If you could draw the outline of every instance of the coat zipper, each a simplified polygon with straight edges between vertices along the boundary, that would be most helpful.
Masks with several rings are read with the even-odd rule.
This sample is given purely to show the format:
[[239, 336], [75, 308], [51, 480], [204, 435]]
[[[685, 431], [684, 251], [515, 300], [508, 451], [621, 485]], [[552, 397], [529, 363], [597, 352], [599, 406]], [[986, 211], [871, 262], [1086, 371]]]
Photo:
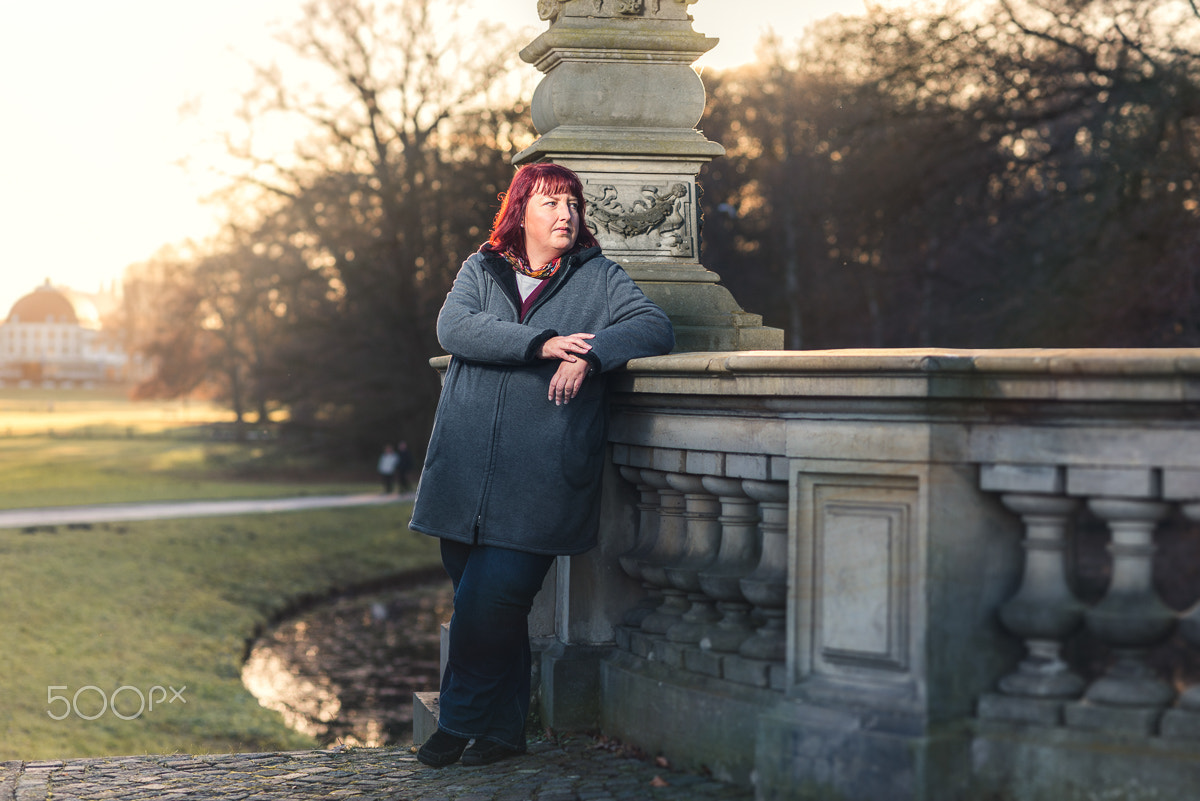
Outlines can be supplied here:
[[[498, 438], [498, 430], [500, 423], [502, 400], [508, 381], [509, 375], [504, 373], [496, 399], [495, 412], [488, 457], [486, 476], [478, 504], [473, 535], [473, 544], [479, 545], [482, 521], [482, 513], [489, 493], [495, 461], [495, 451]], [[548, 287], [536, 301], [522, 320], [520, 313], [520, 307], [508, 293], [498, 279], [487, 269], [482, 271], [497, 285], [498, 291], [505, 297], [513, 308], [514, 314], [520, 324], [525, 325], [536, 309], [540, 308], [557, 291], [568, 275], [564, 272], [555, 286]], [[562, 265], [562, 269], [569, 270], [573, 267], [572, 259]]]
[[[498, 429], [500, 422], [502, 400], [508, 380], [508, 374], [503, 374], [498, 392], [497, 392], [493, 417], [493, 427], [491, 432], [484, 483], [481, 489], [476, 514], [476, 519], [472, 539], [474, 545], [478, 545], [480, 541], [483, 513], [492, 481], [492, 474], [495, 468], [495, 452], [498, 436]], [[488, 269], [482, 270], [495, 285], [498, 292], [513, 306], [513, 301], [500, 282]], [[513, 309], [515, 318], [520, 318], [520, 308], [516, 305]]]
[[482, 513], [489, 495], [492, 478], [495, 468], [495, 456], [501, 419], [502, 400], [506, 390], [509, 377], [506, 373], [502, 376], [500, 386], [496, 396], [495, 411], [493, 418], [493, 427], [491, 432], [484, 483], [481, 489], [476, 516], [476, 522], [473, 534], [473, 544], [479, 544], [482, 521]]

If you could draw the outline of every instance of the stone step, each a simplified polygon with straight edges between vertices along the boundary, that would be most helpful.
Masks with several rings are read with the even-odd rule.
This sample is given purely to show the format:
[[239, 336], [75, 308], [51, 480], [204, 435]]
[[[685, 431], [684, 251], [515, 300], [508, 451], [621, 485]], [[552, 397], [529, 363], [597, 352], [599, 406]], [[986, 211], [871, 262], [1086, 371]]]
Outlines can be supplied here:
[[[435, 691], [415, 692], [413, 696], [413, 744], [418, 747], [437, 731], [438, 715], [439, 692]], [[445, 676], [446, 665], [449, 647], [449, 626], [446, 622], [440, 626], [440, 669], [439, 676]]]
[[413, 744], [418, 747], [424, 744], [437, 730], [439, 705], [439, 693], [435, 691], [428, 692], [414, 692], [413, 697]]

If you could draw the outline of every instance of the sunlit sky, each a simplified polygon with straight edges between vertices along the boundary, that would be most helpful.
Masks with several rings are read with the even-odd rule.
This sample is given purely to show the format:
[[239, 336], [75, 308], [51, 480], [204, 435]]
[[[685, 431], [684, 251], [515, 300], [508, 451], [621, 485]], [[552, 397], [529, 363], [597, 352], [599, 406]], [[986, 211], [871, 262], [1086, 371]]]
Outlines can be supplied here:
[[[0, 320], [15, 300], [45, 281], [91, 293], [119, 279], [126, 265], [149, 258], [161, 245], [206, 237], [215, 227], [216, 212], [199, 200], [216, 186], [207, 171], [179, 167], [180, 160], [202, 151], [215, 132], [229, 128], [229, 109], [251, 82], [247, 63], [273, 51], [272, 32], [298, 15], [302, 0], [206, 0], [202, 4], [155, 0], [62, 0], [52, 3], [0, 2], [0, 153], [0, 253]], [[690, 7], [697, 31], [721, 40], [698, 64], [718, 69], [753, 61], [755, 43], [768, 29], [791, 41], [812, 21], [835, 13], [862, 14], [864, 0], [700, 0]], [[547, 27], [536, 15], [536, 0], [474, 0], [478, 15], [527, 29], [531, 39]]]

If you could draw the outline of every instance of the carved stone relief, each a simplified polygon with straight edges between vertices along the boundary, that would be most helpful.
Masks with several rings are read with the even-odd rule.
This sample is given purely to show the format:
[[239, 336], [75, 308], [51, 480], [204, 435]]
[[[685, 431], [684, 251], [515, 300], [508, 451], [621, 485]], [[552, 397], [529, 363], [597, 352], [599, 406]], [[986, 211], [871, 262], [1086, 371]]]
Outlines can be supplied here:
[[557, 20], [565, 0], [538, 0], [537, 5], [538, 14], [540, 19], [553, 22]]
[[694, 190], [689, 182], [668, 180], [660, 184], [649, 184], [631, 177], [590, 176], [585, 179], [584, 191], [587, 202], [585, 223], [606, 250], [633, 255], [663, 255], [690, 257], [694, 255]]
[[686, 17], [686, 6], [696, 0], [574, 0], [574, 4], [569, 0], [538, 0], [537, 7], [539, 18], [554, 23], [562, 16], [622, 17], [637, 16], [667, 19], [679, 19], [681, 10]]

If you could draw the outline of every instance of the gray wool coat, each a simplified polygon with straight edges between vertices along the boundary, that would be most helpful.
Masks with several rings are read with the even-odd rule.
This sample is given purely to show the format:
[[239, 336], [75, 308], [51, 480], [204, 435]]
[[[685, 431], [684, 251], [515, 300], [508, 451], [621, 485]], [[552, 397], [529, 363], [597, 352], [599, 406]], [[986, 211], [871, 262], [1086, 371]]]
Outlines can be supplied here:
[[[438, 317], [438, 341], [452, 357], [445, 377], [410, 525], [416, 531], [460, 542], [489, 545], [542, 554], [565, 555], [581, 553], [593, 547], [597, 538], [601, 473], [606, 445], [606, 374], [633, 358], [664, 354], [675, 346], [672, 325], [664, 312], [646, 296], [622, 268], [594, 247], [568, 256], [523, 319], [519, 320], [520, 301], [512, 268], [498, 256], [483, 249], [465, 261]], [[577, 397], [560, 407], [548, 399], [548, 388], [559, 361], [536, 358], [542, 344], [554, 335], [594, 333], [588, 358], [595, 371], [584, 380]]]

